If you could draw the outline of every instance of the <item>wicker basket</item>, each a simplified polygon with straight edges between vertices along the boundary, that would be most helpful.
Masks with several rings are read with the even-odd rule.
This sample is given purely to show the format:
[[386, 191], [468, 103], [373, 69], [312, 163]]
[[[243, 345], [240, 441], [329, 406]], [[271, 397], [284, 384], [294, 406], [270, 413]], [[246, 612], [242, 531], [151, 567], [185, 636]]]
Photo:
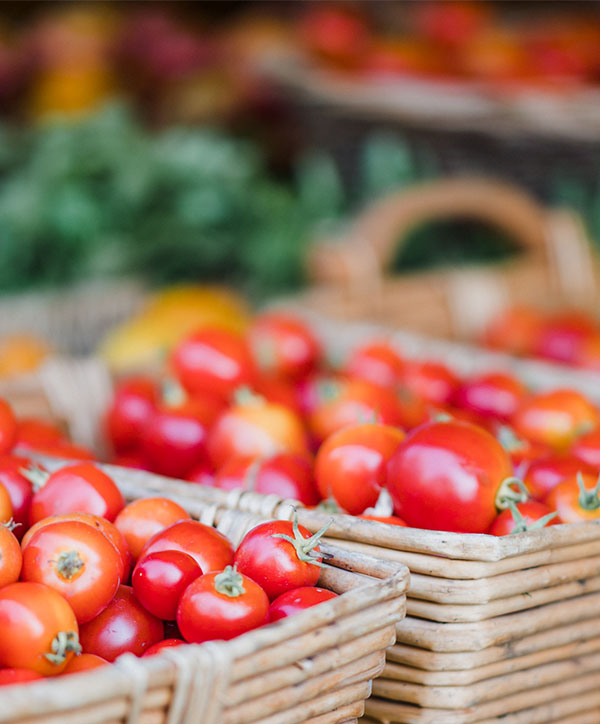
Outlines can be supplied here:
[[[591, 248], [580, 220], [571, 211], [544, 208], [526, 194], [510, 186], [486, 179], [465, 177], [427, 183], [391, 195], [370, 206], [358, 216], [347, 235], [315, 242], [308, 260], [309, 269], [315, 281], [313, 288], [295, 299], [296, 306], [348, 321], [374, 321], [438, 337], [477, 338], [494, 315], [509, 304], [527, 304], [549, 308], [576, 307], [597, 313], [600, 297], [600, 266]], [[520, 245], [522, 252], [514, 261], [501, 264], [435, 271], [392, 277], [386, 271], [398, 245], [402, 243], [408, 231], [423, 221], [450, 217], [466, 217], [480, 220], [504, 230]]]
[[[396, 626], [397, 642], [388, 652], [384, 674], [373, 683], [373, 696], [366, 703], [367, 714], [379, 721], [406, 724], [485, 724], [498, 721], [525, 724], [571, 721], [570, 716], [586, 714], [582, 721], [600, 722], [598, 686], [600, 682], [600, 523], [594, 522], [554, 526], [533, 532], [504, 537], [440, 532], [394, 527], [339, 514], [328, 531], [326, 542], [347, 552], [338, 554], [342, 567], [345, 554], [350, 567], [353, 554], [363, 554], [395, 564], [404, 563], [411, 571], [406, 618]], [[131, 470], [131, 479], [143, 478], [148, 489], [163, 494], [176, 494], [179, 501], [204, 499], [207, 505], [233, 507], [252, 515], [289, 519], [289, 501], [239, 490], [228, 491], [170, 481], [158, 476]], [[299, 522], [313, 532], [319, 529], [330, 516], [298, 507]]]
[[[134, 724], [201, 722], [205, 724], [330, 724], [355, 721], [362, 713], [371, 689], [371, 680], [383, 670], [386, 648], [395, 641], [395, 625], [404, 616], [408, 571], [404, 565], [375, 559], [368, 555], [350, 553], [330, 544], [322, 548], [330, 557], [321, 575], [320, 584], [343, 595], [305, 613], [248, 633], [230, 641], [191, 645], [141, 660], [129, 654], [119, 658], [115, 664], [87, 674], [2, 689], [0, 693], [0, 721], [23, 724], [111, 724], [124, 721]], [[214, 524], [237, 545], [246, 531], [269, 516], [238, 512], [194, 496], [194, 486], [189, 486], [182, 495], [178, 485], [161, 480], [161, 492], [184, 505], [193, 516], [207, 524]], [[144, 477], [124, 469], [112, 467], [110, 472], [128, 500], [151, 495], [153, 488]], [[45, 460], [54, 469], [65, 462]], [[286, 503], [289, 517], [293, 507]]]

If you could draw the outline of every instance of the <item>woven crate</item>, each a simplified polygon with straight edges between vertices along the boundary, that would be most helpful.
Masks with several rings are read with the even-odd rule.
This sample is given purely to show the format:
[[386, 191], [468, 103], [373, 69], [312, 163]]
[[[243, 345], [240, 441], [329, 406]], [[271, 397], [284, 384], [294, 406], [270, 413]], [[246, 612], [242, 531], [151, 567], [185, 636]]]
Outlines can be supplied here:
[[[0, 721], [15, 724], [101, 724], [125, 721], [135, 724], [201, 722], [205, 724], [328, 724], [356, 721], [371, 690], [371, 680], [383, 670], [386, 648], [395, 641], [395, 625], [405, 614], [405, 593], [409, 578], [406, 567], [324, 544], [328, 558], [319, 583], [343, 595], [309, 611], [243, 635], [228, 642], [210, 642], [200, 645], [189, 645], [143, 660], [127, 654], [112, 665], [88, 674], [6, 688], [0, 691]], [[222, 531], [237, 545], [247, 530], [269, 516], [235, 511], [194, 496], [194, 485], [184, 489], [161, 479], [161, 492], [184, 505], [193, 517]], [[110, 472], [128, 500], [151, 495], [155, 487], [142, 476], [122, 468], [110, 467]], [[53, 469], [63, 466], [65, 461], [44, 461]], [[289, 517], [293, 508], [287, 503]]]
[[[596, 707], [596, 722], [600, 721], [597, 690], [600, 679], [600, 523], [593, 522], [555, 526], [514, 536], [500, 537], [409, 529], [338, 515], [328, 531], [326, 542], [346, 551], [339, 559], [361, 553], [395, 564], [404, 563], [411, 571], [406, 618], [396, 626], [397, 642], [388, 651], [386, 668], [373, 685], [373, 695], [366, 703], [367, 714], [379, 721], [406, 724], [481, 724], [495, 721], [528, 724], [565, 720]], [[205, 500], [208, 505], [236, 508], [249, 514], [288, 519], [290, 512], [289, 501], [239, 490], [228, 491], [173, 482], [160, 477], [131, 470], [132, 478], [145, 475], [146, 484], [157, 493], [175, 490], [182, 500], [189, 496]], [[313, 532], [319, 529], [330, 516], [298, 507], [299, 522]]]

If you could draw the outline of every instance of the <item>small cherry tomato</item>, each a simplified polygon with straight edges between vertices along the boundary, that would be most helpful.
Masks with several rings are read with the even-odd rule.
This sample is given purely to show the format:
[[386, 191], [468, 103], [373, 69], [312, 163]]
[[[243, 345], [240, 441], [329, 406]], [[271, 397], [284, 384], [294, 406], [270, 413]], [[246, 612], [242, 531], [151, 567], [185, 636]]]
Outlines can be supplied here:
[[[600, 471], [600, 426], [590, 432], [582, 435], [575, 440], [570, 449], [570, 454], [578, 459], [582, 462]], [[0, 482], [2, 482], [1, 476]]]
[[484, 429], [464, 422], [451, 421], [426, 424], [408, 434], [389, 461], [387, 487], [394, 503], [394, 512], [412, 527], [460, 532], [486, 533], [500, 508], [506, 507], [508, 500], [522, 501], [525, 497], [524, 493], [515, 491], [512, 465], [506, 452], [494, 437]]
[[13, 517], [13, 513], [11, 501], [11, 498], [8, 491], [4, 485], [0, 482], [0, 524], [6, 524], [10, 522]]
[[552, 488], [566, 478], [575, 475], [579, 472], [592, 474], [596, 471], [571, 455], [559, 454], [550, 454], [533, 461], [529, 466], [524, 477], [524, 482], [532, 497], [538, 500], [544, 500]]
[[430, 361], [412, 361], [406, 363], [403, 370], [401, 382], [402, 386], [416, 397], [437, 405], [443, 405], [451, 402], [460, 384], [460, 378], [442, 363]]
[[174, 523], [183, 520], [189, 520], [190, 516], [184, 508], [170, 499], [162, 497], [138, 499], [128, 504], [119, 514], [115, 520], [115, 525], [124, 538], [134, 561], [138, 559], [144, 546], [150, 538]]
[[370, 32], [364, 19], [349, 7], [331, 7], [315, 5], [308, 6], [308, 10], [301, 19], [298, 31], [303, 45], [308, 49], [310, 53], [338, 67], [347, 68], [356, 66], [367, 51], [370, 45]]
[[177, 622], [180, 630], [186, 641], [193, 643], [199, 643], [210, 640], [228, 640], [269, 622], [269, 601], [266, 594], [258, 584], [248, 577], [237, 572], [234, 567], [228, 566], [221, 572], [213, 572], [201, 576], [188, 586], [181, 598], [177, 613]]
[[538, 344], [538, 340], [541, 334], [543, 322], [541, 315], [536, 311], [527, 307], [514, 307], [503, 311], [499, 316], [492, 320], [485, 333], [484, 340], [488, 346], [504, 350], [515, 355], [532, 355]]
[[131, 587], [121, 585], [111, 602], [97, 617], [80, 627], [81, 644], [84, 652], [95, 654], [111, 662], [123, 653], [130, 652], [138, 656], [142, 655], [149, 647], [163, 639], [163, 623], [143, 608], [136, 598]]
[[186, 476], [186, 480], [192, 483], [206, 485], [210, 487], [214, 487], [214, 472], [212, 466], [205, 460], [196, 465]]
[[31, 538], [23, 551], [22, 580], [45, 584], [60, 593], [70, 604], [80, 624], [88, 622], [100, 613], [112, 599], [120, 583], [119, 573], [122, 568], [120, 554], [112, 543], [98, 530], [90, 525], [76, 521], [53, 522], [40, 528]]
[[142, 657], [146, 657], [155, 655], [160, 653], [166, 649], [172, 648], [177, 646], [184, 645], [186, 642], [181, 639], [173, 638], [167, 638], [149, 647], [142, 655]]
[[234, 563], [239, 572], [249, 577], [261, 586], [271, 600], [291, 589], [306, 586], [315, 586], [319, 578], [322, 558], [318, 554], [318, 541], [325, 531], [324, 528], [313, 536], [306, 528], [299, 526], [296, 517], [293, 523], [288, 521], [275, 521], [259, 524], [244, 536], [235, 554]]
[[597, 331], [596, 323], [587, 316], [579, 312], [567, 312], [556, 315], [545, 321], [542, 328], [534, 350], [535, 355], [548, 359], [568, 364], [576, 364], [580, 356], [585, 343], [592, 338]]
[[35, 485], [41, 485], [34, 494], [30, 508], [30, 523], [33, 524], [44, 518], [54, 514], [74, 512], [87, 512], [113, 521], [125, 504], [122, 494], [112, 479], [95, 465], [87, 462], [62, 467], [50, 474], [43, 471], [38, 468], [26, 475]]
[[104, 424], [107, 437], [116, 453], [122, 453], [130, 451], [138, 447], [144, 426], [153, 413], [157, 403], [157, 394], [154, 381], [144, 377], [135, 377], [120, 382], [116, 387], [113, 400], [106, 414]]
[[217, 469], [233, 457], [269, 457], [282, 452], [303, 455], [307, 453], [306, 435], [300, 418], [287, 407], [270, 403], [248, 391], [239, 391], [237, 398], [237, 403], [222, 414], [210, 431], [207, 443], [207, 448], [210, 460]]
[[3, 455], [10, 453], [17, 441], [18, 433], [18, 424], [11, 407], [5, 400], [0, 398], [0, 454]]
[[489, 530], [489, 534], [497, 536], [501, 536], [533, 530], [550, 525], [560, 524], [562, 522], [558, 516], [558, 514], [546, 505], [533, 501], [519, 503], [515, 505], [513, 504], [507, 509], [503, 511], [496, 517]]
[[82, 653], [70, 659], [70, 660], [61, 674], [66, 675], [87, 671], [105, 666], [109, 664], [107, 660], [95, 654], [87, 653]]
[[151, 613], [159, 618], [167, 620], [176, 620], [177, 606], [182, 593], [192, 581], [202, 574], [202, 570], [190, 555], [176, 550], [164, 550], [144, 556], [137, 565], [132, 576], [132, 587], [139, 602]]
[[0, 525], [0, 588], [19, 580], [22, 564], [22, 557], [21, 548], [17, 539], [8, 526], [4, 525]]
[[234, 458], [217, 471], [214, 481], [214, 487], [226, 490], [241, 488], [248, 490], [252, 490], [265, 495], [274, 494], [282, 498], [297, 500], [307, 506], [316, 505], [320, 498], [313, 480], [311, 464], [306, 457], [287, 453], [283, 453], [269, 458]]
[[400, 383], [404, 365], [404, 361], [398, 353], [389, 343], [383, 341], [369, 343], [357, 348], [351, 355], [344, 369], [345, 374], [349, 377], [363, 380], [375, 385], [395, 390]]
[[83, 446], [74, 444], [68, 441], [63, 440], [59, 440], [51, 443], [40, 443], [27, 445], [31, 450], [40, 454], [64, 459], [86, 461], [92, 461], [96, 460], [95, 454], [90, 450]]
[[17, 444], [21, 447], [35, 447], [36, 444], [51, 444], [64, 441], [64, 433], [57, 425], [37, 418], [19, 418], [18, 423]]
[[202, 570], [208, 572], [222, 570], [233, 562], [233, 547], [228, 538], [214, 528], [192, 520], [185, 520], [173, 524], [150, 538], [144, 547], [140, 556], [140, 562], [149, 554], [167, 550], [181, 551], [191, 556]]
[[262, 375], [255, 380], [253, 387], [253, 391], [259, 396], [265, 399], [267, 402], [285, 407], [289, 409], [294, 413], [302, 417], [303, 413], [297, 391], [298, 382], [271, 376]]
[[301, 587], [287, 591], [273, 600], [269, 608], [269, 618], [271, 622], [297, 614], [306, 609], [337, 597], [337, 594], [329, 590], [313, 586]]
[[[33, 493], [32, 483], [22, 475], [21, 469], [30, 466], [31, 462], [25, 458], [10, 455], [0, 456], [0, 484], [7, 490], [10, 500], [13, 520], [16, 525], [12, 533], [20, 540], [23, 536], [29, 524], [29, 511]], [[0, 519], [3, 514], [0, 507]]]
[[599, 495], [600, 485], [600, 478], [597, 473], [592, 474], [584, 473], [578, 473], [563, 480], [554, 487], [545, 498], [544, 503], [552, 509], [557, 511], [562, 522], [567, 523], [600, 519], [600, 499]]
[[580, 393], [573, 390], [564, 389], [535, 395], [523, 401], [512, 418], [512, 424], [517, 434], [533, 441], [548, 445], [558, 450], [565, 450], [579, 436], [600, 425], [600, 414], [594, 405]]
[[253, 384], [255, 369], [249, 348], [244, 339], [235, 333], [224, 330], [204, 329], [186, 338], [177, 345], [171, 357], [171, 366], [180, 382], [187, 391], [194, 395], [215, 394], [227, 401], [237, 387]]
[[119, 568], [119, 577], [122, 582], [128, 579], [131, 567], [131, 558], [127, 544], [123, 536], [114, 524], [102, 517], [87, 513], [66, 513], [49, 516], [39, 521], [29, 528], [23, 537], [21, 543], [23, 550], [31, 538], [38, 530], [46, 525], [57, 522], [75, 521], [87, 524], [98, 530], [111, 542], [118, 552], [121, 559], [121, 565]]
[[294, 379], [303, 377], [315, 368], [321, 354], [320, 344], [308, 326], [301, 320], [286, 314], [274, 312], [275, 313], [265, 313], [256, 317], [249, 331], [249, 341], [256, 365], [264, 372], [279, 377]]
[[454, 396], [454, 404], [464, 409], [471, 410], [479, 416], [507, 421], [512, 417], [521, 401], [527, 393], [525, 386], [511, 375], [499, 372], [501, 373], [489, 373], [467, 380], [459, 387]]
[[45, 678], [43, 676], [29, 669], [17, 668], [2, 668], [0, 671], [0, 686], [4, 686], [24, 683]]
[[16, 582], [0, 589], [0, 627], [2, 631], [0, 638], [0, 667], [26, 668], [44, 676], [51, 676], [61, 673], [72, 656], [81, 651], [78, 636], [78, 624], [70, 605], [58, 592], [43, 584], [27, 582]]
[[359, 515], [368, 508], [374, 506], [387, 479], [387, 463], [406, 435], [398, 428], [376, 424], [364, 424], [345, 428], [328, 437], [318, 451], [315, 463], [315, 479], [321, 497], [334, 499], [342, 509], [353, 515]]
[[407, 527], [407, 523], [400, 518], [396, 516], [388, 516], [364, 515], [358, 516], [363, 519], [370, 520], [383, 523], [390, 525], [394, 525], [403, 527]]

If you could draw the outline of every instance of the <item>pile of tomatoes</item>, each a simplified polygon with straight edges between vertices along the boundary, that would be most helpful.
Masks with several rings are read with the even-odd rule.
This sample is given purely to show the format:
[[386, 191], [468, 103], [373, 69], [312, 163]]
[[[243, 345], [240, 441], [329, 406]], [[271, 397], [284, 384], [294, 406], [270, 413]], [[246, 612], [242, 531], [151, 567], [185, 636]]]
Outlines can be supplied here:
[[600, 518], [597, 478], [600, 471], [600, 411], [592, 401], [570, 388], [534, 394], [508, 372], [492, 372], [464, 380], [439, 361], [406, 359], [389, 341], [375, 340], [356, 348], [343, 363], [334, 366], [326, 360], [321, 344], [307, 324], [287, 314], [272, 312], [257, 316], [245, 336], [225, 331], [201, 330], [179, 342], [168, 361], [168, 373], [161, 382], [141, 377], [126, 379], [118, 387], [105, 421], [107, 434], [115, 449], [115, 462], [227, 490], [238, 488], [294, 499], [307, 506], [317, 506], [398, 525], [461, 532], [503, 534], [563, 522]]
[[331, 591], [316, 587], [323, 561], [318, 544], [323, 531], [313, 535], [296, 522], [278, 521], [261, 524], [248, 532], [236, 550], [227, 537], [215, 529], [192, 519], [182, 505], [163, 497], [137, 499], [127, 504], [115, 482], [92, 461], [74, 461], [50, 473], [27, 458], [12, 454], [19, 437], [19, 425], [6, 402], [0, 400], [0, 629], [0, 686], [106, 666], [125, 653], [148, 656], [170, 647], [216, 639], [227, 640], [263, 625], [284, 618], [337, 596]]

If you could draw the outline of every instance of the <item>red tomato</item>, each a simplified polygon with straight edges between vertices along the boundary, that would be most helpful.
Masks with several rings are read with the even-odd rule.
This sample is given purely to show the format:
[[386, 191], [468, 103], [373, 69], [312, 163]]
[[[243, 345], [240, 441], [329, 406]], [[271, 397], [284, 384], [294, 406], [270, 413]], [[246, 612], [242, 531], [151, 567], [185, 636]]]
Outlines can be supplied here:
[[297, 385], [303, 383], [277, 377], [261, 375], [256, 380], [253, 386], [253, 391], [268, 402], [286, 407], [296, 414], [301, 416], [303, 413], [297, 391]]
[[[10, 499], [13, 520], [17, 525], [13, 531], [18, 540], [22, 538], [29, 523], [29, 511], [33, 493], [32, 483], [21, 474], [21, 469], [30, 466], [31, 462], [25, 458], [6, 455], [0, 457], [0, 483], [6, 490]], [[3, 514], [0, 507], [0, 516]]]
[[259, 524], [244, 536], [235, 554], [234, 563], [239, 572], [249, 577], [261, 586], [271, 600], [283, 593], [294, 588], [316, 585], [320, 575], [321, 557], [317, 556], [319, 550], [317, 543], [325, 529], [313, 536], [307, 529], [298, 525], [296, 518], [293, 523], [288, 521], [275, 521]]
[[207, 448], [210, 459], [216, 470], [233, 457], [270, 457], [278, 453], [285, 452], [302, 455], [307, 453], [306, 435], [300, 418], [288, 408], [267, 402], [263, 399], [248, 393], [241, 401], [224, 412], [219, 418], [208, 435]]
[[77, 619], [67, 601], [57, 592], [44, 584], [25, 582], [16, 582], [0, 589], [0, 628], [2, 632], [0, 639], [0, 667], [29, 669], [44, 676], [51, 676], [61, 673], [74, 653], [80, 653]]
[[134, 469], [150, 471], [150, 468], [143, 455], [139, 452], [134, 451], [115, 456], [112, 460], [112, 464], [122, 467]]
[[29, 669], [17, 668], [2, 668], [0, 671], [0, 686], [19, 684], [41, 679], [43, 679], [43, 676]]
[[164, 631], [162, 622], [143, 608], [136, 598], [131, 587], [121, 585], [111, 602], [97, 617], [82, 626], [80, 630], [80, 639], [84, 652], [96, 654], [111, 662], [123, 653], [130, 652], [139, 656], [152, 645], [162, 640]]
[[7, 585], [18, 581], [21, 572], [22, 562], [22, 554], [19, 542], [9, 527], [0, 524], [0, 588]]
[[206, 460], [201, 462], [195, 467], [192, 470], [186, 477], [187, 481], [198, 484], [205, 485], [212, 487], [214, 486], [214, 473], [211, 465]]
[[530, 463], [524, 478], [524, 482], [532, 497], [539, 500], [544, 500], [552, 488], [566, 478], [574, 475], [578, 472], [593, 474], [595, 470], [571, 455], [549, 454]]
[[33, 524], [44, 518], [54, 514], [74, 512], [87, 512], [113, 521], [125, 504], [122, 494], [111, 478], [94, 464], [85, 462], [63, 467], [49, 474], [37, 469], [30, 478], [34, 483], [42, 483], [34, 495], [30, 507], [30, 523]]
[[525, 386], [511, 375], [504, 373], [488, 373], [477, 377], [472, 378], [463, 383], [454, 396], [454, 404], [464, 409], [468, 409], [483, 417], [494, 418], [505, 421], [509, 420], [515, 412], [519, 404], [527, 393]]
[[551, 509], [557, 511], [562, 523], [573, 523], [581, 521], [600, 519], [600, 499], [599, 495], [600, 481], [598, 474], [584, 474], [578, 473], [565, 479], [556, 485], [549, 493], [544, 502]]
[[597, 326], [588, 316], [578, 312], [566, 312], [554, 316], [547, 320], [543, 326], [534, 351], [536, 355], [548, 359], [569, 364], [575, 364], [580, 357], [585, 344], [597, 333]]
[[283, 313], [272, 312], [259, 315], [254, 321], [249, 331], [249, 342], [257, 366], [265, 373], [279, 377], [294, 379], [303, 377], [315, 368], [321, 354], [320, 344], [307, 325], [301, 320]]
[[122, 582], [128, 579], [131, 566], [131, 558], [127, 544], [123, 536], [114, 524], [102, 517], [87, 513], [65, 513], [49, 516], [39, 521], [29, 528], [23, 537], [21, 545], [23, 549], [25, 548], [35, 533], [43, 527], [52, 523], [73, 521], [87, 524], [100, 531], [113, 545], [119, 554], [121, 561], [119, 568], [119, 577]]
[[119, 573], [123, 564], [116, 548], [101, 532], [90, 525], [72, 520], [46, 524], [33, 535], [23, 551], [22, 580], [45, 584], [58, 592], [68, 601], [80, 624], [88, 622], [100, 613], [112, 599], [120, 583]]
[[328, 374], [320, 372], [316, 372], [297, 382], [295, 389], [295, 397], [297, 401], [298, 408], [302, 416], [309, 417], [317, 407], [327, 402], [332, 400], [339, 395], [345, 380], [332, 374]]
[[0, 455], [4, 455], [9, 453], [17, 442], [18, 430], [18, 425], [11, 407], [6, 401], [0, 398]]
[[388, 343], [384, 341], [369, 343], [357, 348], [352, 354], [345, 367], [345, 374], [352, 378], [360, 379], [376, 385], [396, 390], [399, 385], [404, 367], [404, 362], [396, 350]]
[[248, 346], [242, 337], [232, 332], [214, 329], [204, 329], [185, 339], [176, 346], [171, 358], [171, 365], [178, 379], [188, 392], [199, 395], [206, 393], [215, 394], [227, 401], [236, 388], [252, 384], [255, 376], [254, 364]]
[[511, 462], [506, 452], [493, 436], [485, 430], [466, 422], [451, 421], [425, 424], [407, 436], [389, 461], [387, 486], [394, 504], [394, 512], [412, 527], [461, 532], [486, 533], [496, 515], [496, 508], [506, 507], [508, 499], [522, 500], [524, 495], [513, 490], [509, 483], [513, 483]]
[[153, 413], [157, 402], [157, 395], [154, 381], [144, 377], [135, 377], [122, 381], [117, 385], [111, 405], [108, 409], [104, 423], [107, 437], [116, 453], [128, 452], [138, 447], [143, 428]]
[[0, 524], [7, 524], [11, 521], [12, 517], [12, 509], [11, 498], [7, 490], [4, 485], [0, 483]]
[[[570, 454], [578, 459], [582, 462], [600, 471], [600, 426], [590, 432], [582, 435], [575, 440], [570, 449]], [[0, 482], [3, 482], [1, 478], [0, 476]]]
[[209, 572], [222, 570], [233, 562], [233, 546], [226, 536], [211, 527], [192, 520], [186, 520], [175, 523], [161, 531], [148, 540], [141, 553], [140, 560], [152, 553], [168, 550], [180, 551], [189, 554], [196, 562], [203, 572]]
[[35, 444], [29, 443], [26, 447], [39, 454], [71, 460], [92, 461], [97, 460], [93, 452], [83, 446], [74, 444], [63, 440], [56, 441], [47, 443], [39, 442]]
[[266, 459], [256, 458], [235, 458], [228, 462], [217, 472], [214, 482], [214, 487], [229, 490], [240, 488], [247, 490], [252, 490], [265, 495], [274, 494], [282, 498], [297, 500], [307, 506], [316, 505], [320, 498], [313, 481], [312, 466], [306, 457], [287, 453], [283, 453]]
[[119, 514], [115, 520], [115, 525], [124, 537], [133, 560], [138, 559], [144, 546], [150, 538], [178, 521], [191, 519], [189, 515], [183, 507], [168, 498], [156, 497], [139, 499], [128, 504]]
[[552, 449], [548, 446], [537, 443], [518, 437], [510, 427], [506, 425], [499, 425], [493, 430], [499, 442], [509, 455], [513, 465], [516, 477], [523, 478], [532, 462], [542, 457], [545, 457], [552, 453]]
[[147, 555], [137, 564], [132, 577], [132, 586], [135, 594], [140, 603], [151, 613], [159, 618], [167, 620], [175, 620], [180, 597], [189, 584], [202, 574], [200, 567], [190, 555], [176, 550], [165, 550]]
[[494, 319], [488, 327], [485, 334], [485, 340], [488, 345], [518, 355], [525, 355], [532, 354], [538, 343], [543, 323], [541, 315], [533, 309], [526, 307], [514, 307], [503, 311], [498, 317]]
[[39, 443], [44, 444], [52, 444], [58, 442], [64, 441], [64, 433], [57, 425], [37, 418], [20, 418], [18, 421], [17, 444], [20, 446], [34, 446]]
[[348, 8], [343, 8], [311, 6], [301, 20], [299, 30], [302, 43], [312, 53], [338, 66], [347, 67], [353, 67], [359, 64], [362, 57], [367, 52], [370, 42], [370, 33], [364, 20]]
[[464, 43], [480, 34], [490, 22], [491, 16], [490, 8], [478, 2], [429, 2], [417, 7], [416, 17], [419, 33], [439, 44], [459, 47]]
[[149, 647], [142, 655], [142, 657], [146, 657], [151, 656], [158, 654], [167, 649], [179, 646], [186, 643], [181, 639], [172, 638], [168, 638]]
[[565, 389], [535, 395], [523, 401], [513, 416], [512, 423], [517, 434], [533, 441], [548, 445], [559, 450], [566, 449], [577, 437], [600, 425], [600, 414], [594, 405], [580, 393], [573, 390]]
[[269, 622], [269, 602], [266, 594], [253, 580], [239, 573], [232, 566], [227, 566], [224, 571], [209, 573], [201, 576], [188, 586], [181, 598], [177, 612], [177, 623], [186, 641], [196, 643], [217, 639], [228, 640]]
[[460, 384], [460, 378], [443, 364], [431, 361], [412, 361], [405, 364], [402, 376], [402, 386], [413, 395], [436, 405], [444, 405], [450, 403]]
[[496, 517], [489, 530], [489, 534], [499, 536], [529, 531], [550, 525], [560, 524], [562, 522], [555, 511], [543, 504], [535, 501], [518, 503], [503, 511]]
[[141, 449], [152, 470], [160, 474], [178, 478], [183, 478], [205, 458], [207, 430], [213, 420], [214, 410], [211, 405], [207, 405], [199, 399], [190, 399], [175, 405], [165, 404], [158, 407], [145, 426], [142, 434]]
[[579, 351], [579, 355], [575, 361], [576, 365], [585, 369], [600, 372], [600, 333], [597, 333], [583, 342]]
[[358, 516], [363, 519], [370, 520], [383, 523], [390, 525], [394, 525], [403, 527], [407, 527], [407, 524], [400, 518], [396, 516], [383, 516], [363, 515]]
[[338, 597], [338, 594], [323, 588], [308, 586], [290, 590], [277, 597], [271, 604], [269, 608], [269, 618], [271, 622], [297, 614], [306, 609], [319, 604], [325, 601]]
[[102, 667], [107, 665], [110, 663], [105, 659], [92, 653], [82, 653], [72, 658], [71, 659], [63, 671], [63, 675], [78, 673]]
[[353, 515], [359, 515], [366, 509], [375, 505], [380, 493], [386, 482], [387, 463], [406, 435], [400, 430], [389, 426], [374, 424], [367, 424], [347, 427], [327, 438], [318, 451], [315, 463], [315, 478], [321, 497], [334, 499], [342, 509]]

